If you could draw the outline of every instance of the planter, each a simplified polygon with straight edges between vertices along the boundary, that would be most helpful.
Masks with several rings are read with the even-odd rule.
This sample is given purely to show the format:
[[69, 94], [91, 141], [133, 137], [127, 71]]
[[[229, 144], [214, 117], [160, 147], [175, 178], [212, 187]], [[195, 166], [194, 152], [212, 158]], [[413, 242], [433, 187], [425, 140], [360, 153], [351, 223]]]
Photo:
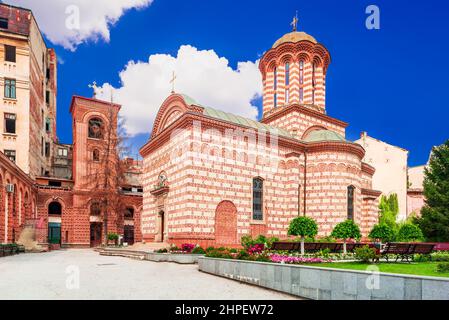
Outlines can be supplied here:
[[314, 267], [302, 265], [292, 265], [224, 259], [202, 257], [198, 261], [200, 271], [248, 283], [310, 299], [325, 300], [449, 300], [449, 279], [444, 278], [371, 272]]
[[194, 264], [198, 263], [199, 258], [205, 256], [201, 254], [182, 254], [160, 253], [147, 253], [145, 257], [145, 261], [146, 260], [157, 262], [173, 262], [181, 264]]

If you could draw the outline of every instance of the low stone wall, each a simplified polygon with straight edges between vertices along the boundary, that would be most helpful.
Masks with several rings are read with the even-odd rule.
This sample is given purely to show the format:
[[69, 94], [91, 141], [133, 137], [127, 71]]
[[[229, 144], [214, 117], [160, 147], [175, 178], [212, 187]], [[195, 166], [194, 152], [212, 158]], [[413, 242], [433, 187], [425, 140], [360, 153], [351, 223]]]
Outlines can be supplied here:
[[181, 264], [194, 264], [198, 263], [199, 258], [204, 256], [205, 255], [197, 254], [180, 254], [160, 253], [146, 253], [145, 257], [145, 261], [146, 260], [157, 262], [173, 262]]
[[380, 273], [375, 273], [368, 271], [359, 271], [281, 264], [224, 259], [208, 258], [202, 257], [198, 261], [200, 271], [276, 290], [305, 298], [320, 300], [443, 300], [449, 300], [449, 279], [434, 277]]

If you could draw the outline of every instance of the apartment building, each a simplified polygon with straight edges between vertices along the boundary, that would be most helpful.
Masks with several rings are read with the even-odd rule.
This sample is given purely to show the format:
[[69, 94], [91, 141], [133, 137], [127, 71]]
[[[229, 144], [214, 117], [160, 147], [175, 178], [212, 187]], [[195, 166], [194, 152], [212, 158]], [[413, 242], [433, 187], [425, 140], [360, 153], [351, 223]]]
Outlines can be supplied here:
[[0, 131], [2, 135], [0, 139], [0, 150], [21, 169], [32, 177], [47, 176], [51, 174], [52, 158], [55, 149], [53, 145], [56, 140], [56, 105], [57, 83], [57, 58], [54, 50], [47, 47], [34, 16], [30, 10], [0, 3], [0, 87], [1, 111]]

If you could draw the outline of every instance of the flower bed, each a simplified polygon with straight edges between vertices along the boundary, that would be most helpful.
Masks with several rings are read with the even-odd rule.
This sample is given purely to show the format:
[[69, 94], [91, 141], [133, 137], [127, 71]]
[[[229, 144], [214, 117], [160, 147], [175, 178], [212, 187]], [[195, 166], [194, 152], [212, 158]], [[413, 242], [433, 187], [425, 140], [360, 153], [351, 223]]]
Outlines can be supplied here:
[[315, 257], [311, 258], [295, 256], [282, 255], [278, 254], [271, 254], [270, 257], [271, 261], [277, 263], [298, 264], [313, 263], [317, 263], [332, 262], [332, 260], [330, 259], [324, 259]]

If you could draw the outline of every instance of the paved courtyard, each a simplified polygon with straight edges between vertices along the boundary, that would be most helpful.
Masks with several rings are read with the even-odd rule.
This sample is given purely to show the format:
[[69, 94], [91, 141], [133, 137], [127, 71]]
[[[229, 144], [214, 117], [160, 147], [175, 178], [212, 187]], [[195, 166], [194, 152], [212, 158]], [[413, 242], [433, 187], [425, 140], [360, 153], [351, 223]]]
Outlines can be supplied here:
[[[64, 250], [38, 254], [22, 254], [8, 257], [0, 258], [0, 299], [256, 299], [260, 300], [295, 299], [291, 296], [203, 273], [197, 270], [197, 265], [182, 265], [170, 263], [161, 263], [142, 261], [119, 257], [100, 256], [97, 252], [87, 250]], [[79, 279], [79, 288], [77, 288], [77, 279]], [[79, 277], [76, 276], [79, 269]]]

